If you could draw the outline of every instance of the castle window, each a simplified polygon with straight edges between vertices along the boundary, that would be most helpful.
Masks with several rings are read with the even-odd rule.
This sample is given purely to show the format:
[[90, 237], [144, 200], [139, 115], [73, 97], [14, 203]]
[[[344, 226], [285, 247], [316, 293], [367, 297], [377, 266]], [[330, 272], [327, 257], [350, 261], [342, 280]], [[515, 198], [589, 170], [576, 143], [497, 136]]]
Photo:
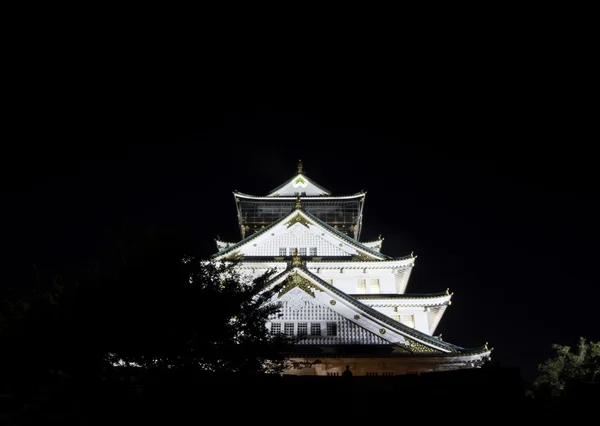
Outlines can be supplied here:
[[271, 326], [271, 333], [272, 335], [276, 335], [281, 333], [281, 324], [279, 323], [272, 323]]
[[369, 279], [369, 292], [372, 293], [380, 293], [380, 286], [379, 279]]
[[311, 323], [310, 328], [310, 334], [313, 336], [320, 336], [321, 334], [321, 324], [319, 323]]
[[304, 248], [300, 248], [299, 251], [299, 255], [302, 256], [306, 256], [307, 254], [307, 250], [304, 246]]
[[406, 315], [392, 315], [391, 318], [409, 327], [414, 328], [415, 326], [414, 319], [414, 315], [410, 314], [411, 315], [404, 314]]
[[400, 322], [405, 325], [410, 327], [413, 328], [415, 327], [414, 316], [415, 315], [409, 314], [411, 315], [406, 314], [400, 316]]
[[298, 335], [300, 336], [304, 336], [308, 334], [308, 324], [306, 323], [298, 323]]
[[327, 336], [337, 336], [337, 323], [333, 322], [328, 322], [327, 325]]
[[287, 254], [287, 249], [284, 247], [280, 247], [279, 250], [279, 256], [286, 256]]
[[315, 247], [311, 247], [309, 252], [310, 254], [310, 256], [316, 256], [317, 254], [317, 248]]
[[366, 280], [364, 279], [359, 279], [357, 280], [356, 289], [356, 293], [359, 294], [365, 294], [366, 292]]
[[294, 323], [284, 323], [284, 333], [289, 336], [294, 335]]

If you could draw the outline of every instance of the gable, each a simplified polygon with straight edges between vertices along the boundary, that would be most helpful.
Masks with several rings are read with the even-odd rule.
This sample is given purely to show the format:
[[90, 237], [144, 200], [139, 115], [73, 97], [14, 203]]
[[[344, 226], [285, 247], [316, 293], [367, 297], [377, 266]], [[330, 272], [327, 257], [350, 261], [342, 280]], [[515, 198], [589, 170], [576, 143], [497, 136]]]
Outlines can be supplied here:
[[[280, 284], [284, 285], [274, 297], [274, 302], [281, 302], [281, 314], [272, 316], [270, 325], [276, 324], [278, 332], [286, 332], [298, 335], [301, 325], [309, 332], [310, 323], [320, 323], [320, 334], [306, 337], [304, 344], [326, 344], [333, 345], [356, 344], [390, 344], [397, 345], [397, 351], [418, 352], [451, 352], [441, 341], [434, 343], [432, 337], [411, 329], [370, 308], [336, 289], [301, 267], [297, 267], [283, 273], [273, 281], [272, 285]], [[331, 325], [334, 334], [327, 334]]]
[[284, 224], [276, 229], [273, 229], [269, 235], [263, 238], [257, 238], [253, 244], [244, 246], [241, 250], [241, 254], [248, 256], [261, 256], [274, 257], [282, 255], [280, 249], [286, 249], [286, 256], [291, 256], [296, 248], [302, 253], [302, 249], [306, 252], [302, 255], [309, 255], [312, 248], [316, 252], [315, 256], [349, 256], [357, 250], [349, 250], [348, 245], [340, 247], [340, 243], [338, 239], [328, 236], [318, 227], [296, 222], [288, 226]]
[[[279, 324], [282, 332], [286, 331], [286, 324], [294, 326], [294, 334], [298, 334], [303, 323], [307, 334], [306, 338], [302, 339], [297, 343], [304, 344], [377, 344], [386, 345], [390, 343], [387, 339], [363, 327], [356, 322], [349, 319], [341, 312], [335, 309], [339, 301], [327, 294], [326, 288], [311, 280], [296, 271], [285, 278], [283, 287], [274, 298], [275, 302], [281, 303], [281, 311], [270, 318], [270, 325]], [[317, 324], [321, 334], [315, 336], [313, 327]], [[328, 328], [334, 323], [333, 329]]]
[[298, 174], [290, 180], [268, 194], [269, 197], [292, 196], [311, 196], [330, 195], [329, 192], [313, 182], [301, 173]]
[[[358, 257], [367, 260], [381, 260], [388, 257], [370, 248], [366, 247], [356, 240], [333, 228], [314, 216], [298, 207], [287, 216], [255, 233], [232, 246], [228, 246], [212, 257], [215, 258], [228, 256], [235, 251], [236, 255], [247, 257], [273, 257], [290, 256], [294, 253], [294, 249], [298, 247], [300, 256], [327, 257]], [[311, 253], [311, 249], [316, 249], [316, 254]], [[285, 249], [285, 254], [279, 249]]]
[[[386, 345], [390, 343], [376, 334], [347, 319], [327, 305], [300, 288], [296, 287], [283, 294], [276, 300], [281, 303], [281, 309], [279, 314], [274, 316], [270, 319], [271, 323], [281, 323], [281, 331], [285, 331], [285, 323], [294, 323], [296, 335], [303, 323], [306, 328], [307, 337], [300, 340], [298, 344], [331, 344], [333, 337], [335, 338], [335, 344], [377, 344]], [[314, 331], [313, 324], [317, 324], [322, 334], [318, 336], [312, 335]], [[328, 324], [335, 324], [335, 336], [328, 335], [334, 329], [328, 329]]]

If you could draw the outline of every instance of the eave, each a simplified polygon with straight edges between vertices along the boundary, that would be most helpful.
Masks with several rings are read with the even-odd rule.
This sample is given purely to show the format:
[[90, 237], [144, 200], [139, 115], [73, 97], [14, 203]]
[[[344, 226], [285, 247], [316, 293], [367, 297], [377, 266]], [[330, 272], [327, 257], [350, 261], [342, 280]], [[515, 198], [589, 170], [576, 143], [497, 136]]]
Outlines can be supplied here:
[[493, 350], [485, 345], [474, 348], [466, 348], [456, 347], [456, 351], [450, 352], [422, 353], [417, 352], [413, 353], [402, 352], [394, 350], [396, 345], [360, 345], [359, 349], [352, 345], [319, 345], [317, 349], [312, 345], [304, 345], [298, 344], [287, 354], [292, 357], [344, 358], [389, 358], [411, 360], [425, 360], [442, 363], [451, 362], [465, 362], [483, 360], [487, 360], [490, 356]]
[[343, 300], [368, 316], [371, 320], [395, 330], [398, 334], [403, 335], [418, 343], [441, 352], [461, 352], [468, 349], [451, 344], [440, 339], [421, 332], [392, 319], [388, 316], [352, 297], [323, 280], [308, 270], [304, 265], [294, 266], [290, 266], [286, 270], [278, 274], [270, 280], [270, 284], [274, 285], [283, 281], [289, 276], [295, 272], [297, 272], [326, 290], [330, 293]]
[[270, 196], [256, 196], [233, 191], [234, 197], [255, 200], [275, 202], [280, 201], [294, 201], [300, 197], [301, 202], [303, 200], [351, 200], [360, 198], [364, 198], [366, 196], [366, 192], [362, 192], [351, 195], [339, 196], [276, 196], [278, 197]]
[[445, 292], [440, 293], [430, 294], [421, 294], [417, 295], [413, 294], [348, 294], [358, 300], [368, 300], [370, 304], [375, 304], [379, 303], [389, 305], [394, 305], [399, 303], [405, 306], [435, 306], [450, 305], [452, 294]]
[[[353, 238], [334, 228], [315, 216], [301, 208], [298, 208], [289, 214], [270, 224], [261, 230], [250, 235], [237, 243], [222, 250], [212, 255], [212, 258], [217, 259], [221, 258], [234, 251], [244, 245], [260, 237], [285, 221], [297, 214], [303, 215], [306, 219], [311, 221], [320, 226], [360, 252], [364, 252], [365, 256], [370, 256], [374, 260], [393, 260], [390, 256], [385, 255], [375, 250], [365, 246]], [[347, 258], [352, 259], [350, 255]]]

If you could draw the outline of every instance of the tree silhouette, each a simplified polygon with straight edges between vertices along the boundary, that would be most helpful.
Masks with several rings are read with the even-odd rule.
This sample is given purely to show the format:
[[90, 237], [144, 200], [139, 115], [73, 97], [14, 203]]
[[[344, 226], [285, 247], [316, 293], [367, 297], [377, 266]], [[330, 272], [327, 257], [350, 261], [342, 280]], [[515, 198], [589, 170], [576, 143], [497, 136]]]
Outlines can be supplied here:
[[[108, 256], [108, 263], [100, 263], [93, 274], [86, 305], [94, 307], [88, 310], [98, 320], [96, 330], [105, 351], [105, 359], [112, 363], [121, 362], [126, 365], [137, 365], [149, 368], [193, 368], [215, 372], [278, 372], [286, 367], [285, 349], [293, 342], [288, 336], [271, 336], [266, 327], [267, 318], [279, 311], [279, 306], [269, 302], [276, 288], [267, 291], [266, 286], [273, 272], [251, 279], [237, 272], [237, 261], [233, 260], [226, 264], [217, 264], [191, 254], [195, 248], [186, 237], [169, 232], [141, 229], [121, 234], [112, 256]], [[94, 323], [94, 318], [88, 317], [87, 322]]]
[[70, 273], [41, 279], [37, 271], [26, 279], [31, 284], [4, 296], [0, 309], [0, 367], [4, 383], [25, 383], [22, 375], [39, 378], [51, 371], [87, 380], [98, 376], [104, 368], [119, 363], [158, 370], [190, 368], [213, 372], [250, 373], [281, 372], [287, 365], [286, 353], [293, 341], [290, 337], [270, 334], [266, 327], [266, 318], [277, 313], [280, 307], [270, 302], [272, 295], [278, 288], [266, 289], [272, 272], [256, 278], [245, 277], [237, 272], [235, 259], [226, 264], [217, 264], [194, 255], [195, 246], [179, 234], [162, 230], [129, 229], [119, 233], [106, 250], [96, 256], [93, 267], [81, 273], [74, 270]]
[[65, 279], [59, 275], [51, 275], [46, 271], [42, 271], [33, 264], [29, 270], [24, 271], [20, 281], [5, 289], [0, 300], [0, 379], [5, 391], [24, 391], [37, 385], [47, 379], [49, 375], [73, 373], [84, 359], [79, 350], [73, 350], [73, 342], [81, 340], [82, 330], [76, 316], [77, 282]]
[[566, 399], [586, 398], [593, 393], [597, 394], [600, 386], [600, 342], [587, 341], [584, 337], [580, 337], [576, 351], [572, 352], [571, 347], [557, 344], [552, 346], [557, 352], [556, 356], [547, 360], [538, 366], [539, 375], [533, 384], [539, 396], [551, 399], [561, 398]]

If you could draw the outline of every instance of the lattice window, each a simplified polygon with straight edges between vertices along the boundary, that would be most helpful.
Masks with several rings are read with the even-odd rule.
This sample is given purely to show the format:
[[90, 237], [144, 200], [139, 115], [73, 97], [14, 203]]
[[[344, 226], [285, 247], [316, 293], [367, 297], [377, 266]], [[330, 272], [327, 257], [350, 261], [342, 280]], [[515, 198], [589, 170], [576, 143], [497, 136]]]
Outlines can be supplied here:
[[409, 314], [403, 314], [401, 315], [392, 315], [391, 318], [409, 327], [413, 328], [415, 327], [414, 316], [415, 315]]
[[[330, 309], [329, 305], [324, 305], [313, 298], [307, 296], [307, 299], [303, 305], [302, 309], [298, 309], [298, 305], [284, 300], [283, 306], [280, 313], [269, 316], [269, 322], [280, 324], [278, 331], [279, 333], [283, 332], [283, 323], [297, 324], [295, 332], [298, 336], [302, 331], [302, 323], [306, 323], [308, 330], [308, 336], [300, 336], [305, 344], [319, 345], [340, 344], [361, 344], [386, 345], [390, 343], [381, 337], [379, 333], [375, 333], [368, 331], [351, 321], [347, 320], [334, 310]], [[336, 323], [337, 327], [337, 333], [333, 336], [327, 335], [327, 330], [326, 326], [327, 322]], [[283, 299], [287, 298], [284, 294]]]
[[311, 336], [321, 336], [321, 324], [319, 323], [311, 323], [310, 328], [310, 332]]
[[404, 315], [400, 315], [400, 322], [405, 325], [410, 327], [413, 328], [415, 327], [414, 315], [410, 314], [402, 314]]
[[298, 323], [298, 335], [301, 336], [306, 336], [308, 333], [308, 324], [306, 323]]
[[310, 256], [317, 256], [317, 248], [315, 247], [311, 247], [309, 250]]
[[287, 248], [287, 256], [293, 255], [295, 247], [301, 240], [303, 246], [309, 248], [317, 248], [317, 256], [348, 256], [348, 253], [345, 252], [337, 245], [322, 239], [321, 235], [312, 235], [305, 226], [300, 227], [295, 234], [290, 232], [275, 236], [259, 246], [253, 247], [251, 252], [253, 256], [278, 256], [282, 247]]
[[327, 330], [327, 336], [337, 336], [337, 323], [333, 322], [328, 322], [326, 326], [327, 326], [326, 332]]
[[307, 249], [304, 247], [299, 249], [299, 255], [302, 256], [306, 256], [307, 254]]
[[271, 334], [276, 335], [281, 333], [281, 323], [272, 323], [271, 326]]
[[356, 288], [356, 293], [359, 294], [365, 294], [366, 292], [366, 280], [364, 279], [357, 279]]
[[279, 256], [286, 256], [287, 254], [287, 248], [283, 247], [280, 247], [279, 250]]
[[284, 333], [289, 336], [294, 335], [294, 323], [284, 323]]
[[369, 279], [369, 292], [372, 293], [380, 293], [380, 286], [379, 279]]

